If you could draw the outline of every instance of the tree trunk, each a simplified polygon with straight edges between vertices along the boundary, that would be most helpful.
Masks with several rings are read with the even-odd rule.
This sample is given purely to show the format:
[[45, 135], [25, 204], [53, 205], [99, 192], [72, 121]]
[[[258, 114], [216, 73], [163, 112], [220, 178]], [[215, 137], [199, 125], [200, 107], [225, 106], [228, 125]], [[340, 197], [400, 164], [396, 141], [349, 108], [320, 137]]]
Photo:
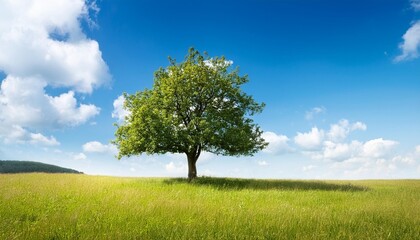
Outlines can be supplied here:
[[193, 179], [197, 177], [197, 174], [196, 163], [201, 153], [202, 147], [201, 145], [196, 145], [198, 146], [191, 147], [189, 152], [186, 152], [187, 157], [188, 161], [188, 178], [189, 182], [193, 180]]
[[198, 158], [196, 158], [195, 154], [187, 154], [188, 164], [188, 180], [190, 181], [197, 177], [197, 175], [196, 162]]

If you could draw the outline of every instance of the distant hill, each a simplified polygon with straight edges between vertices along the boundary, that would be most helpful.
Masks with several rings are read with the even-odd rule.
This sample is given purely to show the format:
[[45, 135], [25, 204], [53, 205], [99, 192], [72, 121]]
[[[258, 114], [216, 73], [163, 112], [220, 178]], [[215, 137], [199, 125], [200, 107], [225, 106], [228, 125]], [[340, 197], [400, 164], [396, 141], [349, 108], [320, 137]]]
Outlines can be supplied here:
[[73, 173], [80, 174], [83, 173], [72, 169], [64, 168], [57, 166], [49, 164], [39, 163], [41, 162], [23, 161], [1, 161], [0, 159], [0, 174], [3, 173], [29, 173], [33, 172], [56, 173]]

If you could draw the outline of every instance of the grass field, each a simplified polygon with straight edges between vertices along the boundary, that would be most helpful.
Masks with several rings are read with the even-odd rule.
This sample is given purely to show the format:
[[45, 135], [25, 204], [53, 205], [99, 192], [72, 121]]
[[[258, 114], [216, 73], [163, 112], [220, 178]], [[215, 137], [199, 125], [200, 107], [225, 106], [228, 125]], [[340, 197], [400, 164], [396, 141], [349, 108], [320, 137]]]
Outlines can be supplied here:
[[0, 174], [0, 239], [420, 239], [420, 180], [324, 181], [252, 180], [205, 178], [199, 179], [190, 185], [184, 179], [160, 179], [104, 177], [66, 174]]

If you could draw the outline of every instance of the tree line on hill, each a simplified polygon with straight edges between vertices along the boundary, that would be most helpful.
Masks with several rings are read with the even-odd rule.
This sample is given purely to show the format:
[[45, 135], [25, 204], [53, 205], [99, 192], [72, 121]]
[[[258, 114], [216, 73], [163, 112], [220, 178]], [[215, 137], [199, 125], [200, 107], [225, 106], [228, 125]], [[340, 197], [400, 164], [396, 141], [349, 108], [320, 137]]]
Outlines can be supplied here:
[[3, 173], [30, 173], [34, 172], [55, 173], [70, 173], [81, 174], [83, 173], [72, 169], [60, 167], [54, 165], [37, 162], [27, 161], [4, 161], [0, 160], [0, 174]]

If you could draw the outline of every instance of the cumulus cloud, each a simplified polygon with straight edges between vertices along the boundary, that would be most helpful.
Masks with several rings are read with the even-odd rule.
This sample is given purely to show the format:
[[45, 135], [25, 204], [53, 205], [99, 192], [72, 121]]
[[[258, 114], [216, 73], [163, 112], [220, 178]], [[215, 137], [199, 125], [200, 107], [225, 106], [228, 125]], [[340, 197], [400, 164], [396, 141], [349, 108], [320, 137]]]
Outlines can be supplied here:
[[399, 47], [402, 52], [401, 54], [394, 59], [397, 62], [401, 62], [399, 61], [414, 59], [418, 57], [419, 56], [418, 52], [420, 45], [420, 21], [415, 21], [412, 25], [406, 32], [403, 36], [403, 41], [399, 46]]
[[377, 139], [371, 140], [366, 142], [363, 146], [363, 151], [362, 155], [367, 157], [374, 158], [378, 158], [387, 156], [392, 149], [397, 145], [398, 145], [398, 142], [390, 140], [384, 140], [383, 138], [379, 138]]
[[[47, 95], [45, 91], [46, 83], [42, 80], [36, 77], [23, 79], [17, 77], [7, 76], [0, 85], [0, 110], [2, 114], [0, 117], [0, 124], [7, 126], [11, 126], [16, 125], [26, 129], [59, 128], [69, 126], [75, 126], [84, 123], [89, 119], [99, 113], [100, 109], [94, 105], [88, 104], [78, 104], [73, 90], [55, 97]], [[0, 130], [0, 136], [8, 136]]]
[[125, 109], [124, 108], [125, 97], [122, 95], [116, 99], [114, 100], [113, 105], [114, 109], [112, 113], [112, 117], [117, 119], [121, 122], [125, 120], [126, 117], [130, 115], [130, 112]]
[[318, 127], [313, 127], [310, 132], [304, 133], [298, 132], [296, 136], [294, 138], [295, 143], [299, 146], [306, 150], [315, 150], [319, 148], [321, 146], [324, 139], [324, 135], [325, 135], [324, 131], [317, 128]]
[[78, 125], [86, 122], [87, 120], [96, 115], [100, 113], [100, 108], [97, 107], [91, 104], [87, 105], [83, 104], [78, 105], [73, 91], [69, 91], [68, 93], [64, 93], [56, 97], [50, 97], [49, 100], [50, 103], [56, 111], [58, 117], [57, 122], [59, 124], [72, 126], [73, 125]]
[[344, 119], [342, 119], [336, 124], [331, 125], [329, 132], [327, 134], [328, 138], [333, 141], [341, 141], [347, 138], [348, 134], [353, 131], [359, 130], [363, 130], [363, 131], [367, 129], [367, 127], [364, 123], [360, 122], [353, 123], [351, 124], [348, 120]]
[[316, 127], [312, 128], [310, 132], [302, 133], [298, 132], [294, 139], [296, 144], [300, 147], [304, 154], [316, 160], [322, 160], [338, 162], [344, 162], [348, 161], [355, 162], [386, 158], [390, 160], [393, 156], [393, 150], [399, 143], [396, 141], [379, 138], [364, 142], [358, 141], [346, 141], [350, 133], [357, 130], [366, 130], [367, 128], [366, 124], [359, 122], [350, 123], [348, 120], [344, 119], [336, 123], [331, 125], [329, 130], [325, 135], [325, 130]]
[[360, 155], [360, 151], [363, 145], [363, 144], [357, 141], [353, 141], [350, 143], [337, 143], [330, 141], [325, 141], [323, 150], [322, 150], [320, 158], [337, 161], [341, 161], [352, 158], [356, 157]]
[[[97, 12], [98, 8], [94, 2], [87, 3], [83, 0], [30, 0], [26, 1], [0, 1], [1, 12], [0, 17], [0, 69], [7, 77], [1, 81], [0, 92], [0, 124], [9, 128], [21, 129], [25, 132], [32, 132], [36, 129], [57, 128], [82, 124], [99, 113], [100, 109], [92, 104], [79, 104], [76, 93], [89, 94], [96, 88], [108, 83], [110, 79], [108, 68], [103, 59], [97, 42], [86, 37], [82, 30], [80, 21], [83, 19], [91, 21], [89, 11]], [[57, 96], [50, 96], [46, 90], [48, 86], [65, 91]], [[0, 137], [4, 139], [12, 139], [8, 131], [0, 130]], [[44, 139], [44, 143], [53, 143], [52, 137], [49, 142]], [[42, 141], [40, 137], [36, 141]]]
[[384, 158], [391, 159], [394, 148], [398, 145], [398, 142], [390, 140], [386, 140], [379, 138], [364, 142], [356, 141], [352, 141], [348, 143], [340, 143], [329, 141], [324, 141], [322, 147], [318, 151], [310, 152], [309, 151], [309, 155], [314, 159], [320, 160], [343, 161], [351, 160], [356, 161], [364, 161], [364, 159], [377, 159]]
[[118, 153], [118, 150], [116, 146], [112, 144], [103, 144], [97, 141], [86, 142], [82, 147], [84, 152], [89, 153], [101, 153], [114, 154], [114, 155]]
[[291, 149], [288, 144], [289, 139], [287, 136], [283, 135], [277, 135], [276, 133], [272, 132], [264, 132], [262, 135], [263, 139], [266, 139], [264, 140], [270, 144], [263, 150], [263, 152], [271, 154], [278, 154], [282, 153], [289, 152]]
[[305, 119], [308, 120], [312, 120], [315, 116], [319, 114], [324, 113], [326, 112], [326, 108], [322, 106], [320, 107], [314, 107], [314, 108], [310, 110], [305, 113]]
[[86, 37], [80, 26], [80, 17], [86, 15], [89, 8], [83, 0], [64, 0], [60, 1], [50, 0], [31, 0], [29, 1], [1, 1], [0, 7], [3, 11], [0, 17], [0, 53], [0, 68], [7, 74], [23, 78], [37, 76], [45, 80], [48, 85], [59, 87], [70, 87], [80, 92], [90, 93], [96, 87], [106, 83], [109, 79], [108, 68], [102, 58], [98, 43]]

